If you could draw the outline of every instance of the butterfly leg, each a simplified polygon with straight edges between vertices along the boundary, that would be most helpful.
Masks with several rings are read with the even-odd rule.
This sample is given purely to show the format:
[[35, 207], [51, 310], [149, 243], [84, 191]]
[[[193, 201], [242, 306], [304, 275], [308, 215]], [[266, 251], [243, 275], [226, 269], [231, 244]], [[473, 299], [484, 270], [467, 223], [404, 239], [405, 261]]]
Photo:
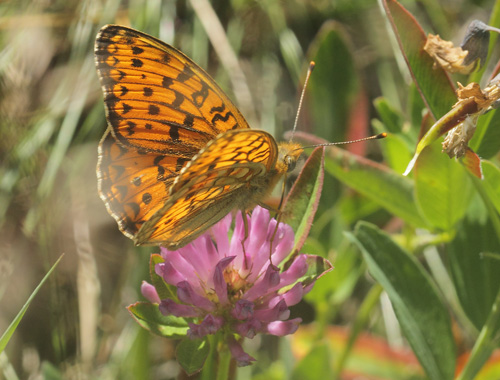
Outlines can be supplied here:
[[271, 212], [276, 213], [274, 214], [278, 215], [282, 212], [281, 211], [279, 208], [275, 208], [271, 206], [267, 205], [263, 203], [258, 203], [258, 207], [259, 206], [265, 209], [266, 209]]
[[247, 214], [245, 210], [241, 210], [242, 217], [244, 226], [244, 238], [241, 242], [244, 258], [244, 264], [245, 268], [248, 268], [247, 257], [245, 249], [245, 243], [249, 235], [249, 227], [248, 223]]
[[[277, 222], [270, 241], [270, 252], [269, 256], [270, 264], [273, 265], [271, 256], [273, 251], [273, 244], [278, 228], [281, 218], [282, 213], [280, 208], [277, 209], [271, 206], [267, 205], [263, 203], [259, 203], [258, 205], [270, 211], [275, 213], [275, 218]], [[280, 206], [278, 207], [281, 207], [281, 203], [280, 201]]]

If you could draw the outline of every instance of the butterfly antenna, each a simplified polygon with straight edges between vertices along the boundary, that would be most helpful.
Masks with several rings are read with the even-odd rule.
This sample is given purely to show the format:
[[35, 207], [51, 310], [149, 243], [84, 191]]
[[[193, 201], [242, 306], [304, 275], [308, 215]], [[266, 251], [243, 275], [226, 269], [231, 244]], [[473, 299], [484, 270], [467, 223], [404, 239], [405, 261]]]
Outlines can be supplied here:
[[367, 137], [353, 140], [338, 142], [325, 143], [306, 146], [301, 147], [300, 149], [312, 148], [319, 147], [323, 147], [337, 145], [343, 145], [347, 144], [354, 143], [371, 140], [381, 139], [387, 137], [387, 133], [383, 132], [376, 135], [374, 135]]
[[291, 136], [290, 141], [293, 141], [294, 134], [296, 130], [300, 113], [302, 106], [306, 88], [310, 77], [313, 70], [315, 66], [315, 62], [311, 61], [309, 65], [309, 66], [305, 80], [301, 94], [299, 101], [298, 107], [294, 124]]

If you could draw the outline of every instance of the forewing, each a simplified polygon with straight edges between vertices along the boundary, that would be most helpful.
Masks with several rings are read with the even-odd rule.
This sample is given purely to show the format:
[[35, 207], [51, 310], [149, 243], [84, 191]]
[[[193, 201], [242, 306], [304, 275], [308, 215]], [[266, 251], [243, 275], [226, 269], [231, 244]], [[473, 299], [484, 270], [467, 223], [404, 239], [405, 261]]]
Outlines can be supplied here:
[[95, 55], [97, 70], [101, 81], [108, 122], [117, 141], [124, 146], [130, 146], [161, 154], [168, 154], [189, 159], [221, 132], [233, 129], [248, 128], [248, 124], [238, 110], [208, 74], [181, 52], [157, 39], [133, 29], [115, 25], [106, 25], [98, 34], [95, 45]]
[[182, 247], [198, 236], [234, 209], [244, 209], [254, 201], [255, 194], [266, 190], [254, 186], [262, 186], [266, 182], [262, 180], [274, 170], [277, 158], [277, 146], [272, 136], [265, 131], [242, 130], [226, 132], [210, 142], [207, 146], [188, 163], [172, 186], [169, 201], [145, 223], [136, 236], [136, 244], [161, 244], [171, 249]]

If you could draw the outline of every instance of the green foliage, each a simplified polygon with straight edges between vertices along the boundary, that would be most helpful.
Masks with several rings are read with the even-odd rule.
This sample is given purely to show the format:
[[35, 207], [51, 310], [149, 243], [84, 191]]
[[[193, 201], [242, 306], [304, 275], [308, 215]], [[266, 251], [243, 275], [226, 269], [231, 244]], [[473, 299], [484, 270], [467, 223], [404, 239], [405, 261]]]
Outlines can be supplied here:
[[9, 326], [0, 338], [0, 353], [1, 355], [7, 345], [29, 307], [35, 297], [38, 293], [43, 284], [45, 283], [51, 274], [57, 266], [62, 258], [62, 255], [53, 265], [37, 286], [33, 291], [26, 302], [20, 310]]
[[188, 329], [188, 325], [185, 319], [172, 316], [165, 316], [159, 312], [158, 305], [143, 302], [139, 302], [129, 306], [128, 309], [138, 323], [144, 328], [153, 333], [163, 337], [174, 338], [179, 338], [185, 336]]
[[196, 339], [192, 340], [188, 339], [184, 339], [178, 344], [176, 352], [177, 358], [180, 364], [189, 376], [201, 370], [208, 356], [210, 350], [210, 346], [209, 342], [205, 339]]
[[291, 190], [283, 206], [282, 217], [282, 221], [291, 226], [295, 233], [295, 242], [294, 249], [300, 250], [302, 247], [308, 235], [317, 210], [323, 184], [324, 172], [323, 166], [324, 164], [324, 150], [321, 148], [316, 148], [310, 156]]
[[455, 371], [456, 350], [453, 338], [450, 319], [446, 307], [442, 302], [434, 285], [422, 266], [411, 256], [394, 243], [390, 237], [370, 224], [360, 222], [356, 227], [353, 238], [360, 248], [367, 263], [369, 272], [382, 286], [389, 296], [399, 321], [408, 341], [427, 373], [430, 379], [452, 379]]

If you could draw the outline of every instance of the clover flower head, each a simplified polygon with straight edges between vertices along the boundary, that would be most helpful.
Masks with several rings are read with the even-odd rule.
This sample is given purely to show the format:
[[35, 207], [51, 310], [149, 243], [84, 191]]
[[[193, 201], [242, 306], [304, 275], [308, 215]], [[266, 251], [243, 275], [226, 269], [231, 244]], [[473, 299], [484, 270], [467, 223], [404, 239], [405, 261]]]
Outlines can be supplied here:
[[[302, 254], [295, 256], [285, 269], [277, 269], [289, 255], [294, 245], [294, 234], [292, 228], [271, 218], [268, 211], [260, 207], [256, 207], [248, 220], [248, 236], [245, 241], [245, 228], [241, 214], [237, 214], [233, 235], [229, 237], [232, 218], [230, 214], [211, 228], [210, 232], [201, 236], [186, 246], [175, 251], [161, 248], [161, 252], [164, 262], [156, 264], [155, 271], [168, 284], [175, 286], [177, 290], [177, 299], [161, 299], [158, 305], [162, 314], [193, 319], [189, 324], [188, 336], [192, 338], [202, 338], [209, 334], [223, 332], [230, 352], [240, 366], [247, 365], [256, 360], [243, 351], [240, 342], [234, 338], [235, 334], [242, 338], [252, 338], [261, 333], [282, 336], [296, 332], [301, 318], [289, 319], [290, 314], [289, 307], [298, 303], [304, 294], [312, 288], [313, 282], [306, 284], [300, 281], [308, 269], [307, 256]], [[143, 294], [152, 302], [160, 300], [146, 282], [142, 287]]]

